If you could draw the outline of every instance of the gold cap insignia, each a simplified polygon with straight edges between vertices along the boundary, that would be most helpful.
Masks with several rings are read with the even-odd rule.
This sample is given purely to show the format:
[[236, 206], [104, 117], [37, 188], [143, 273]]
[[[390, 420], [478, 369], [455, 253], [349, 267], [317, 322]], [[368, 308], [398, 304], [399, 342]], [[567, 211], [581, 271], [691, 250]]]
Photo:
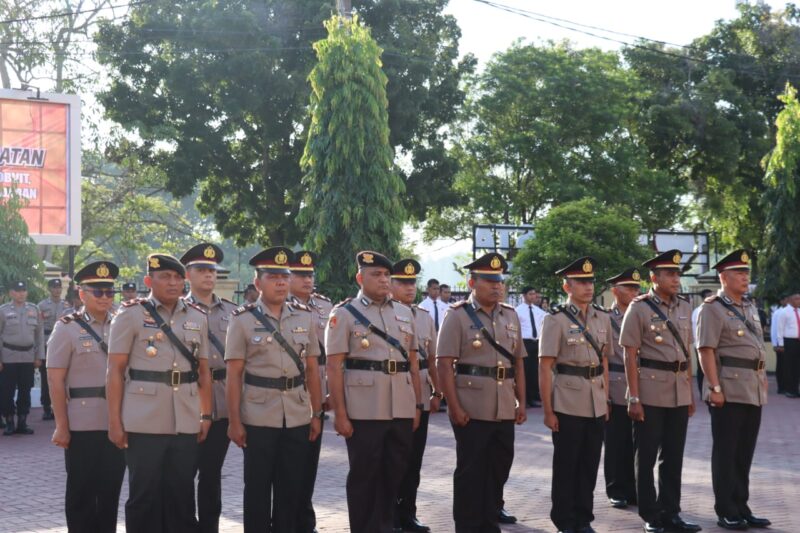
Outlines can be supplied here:
[[203, 253], [204, 257], [211, 259], [215, 258], [216, 253], [215, 252], [214, 248], [211, 246], [209, 246], [205, 248]]
[[158, 257], [149, 257], [148, 259], [150, 268], [160, 268], [160, 262]]
[[362, 255], [362, 261], [365, 263], [370, 264], [374, 262], [374, 258], [373, 254], [369, 253], [366, 253]]
[[104, 278], [109, 276], [110, 272], [106, 264], [102, 263], [103, 264], [100, 264], [96, 270], [96, 275], [101, 278]]
[[637, 269], [632, 272], [631, 278], [635, 281], [639, 281], [641, 280], [641, 276]]
[[309, 253], [305, 253], [300, 259], [300, 263], [306, 266], [311, 265], [312, 263], [312, 259], [310, 254]]
[[592, 263], [588, 260], [586, 260], [583, 265], [582, 269], [584, 273], [590, 273], [593, 271], [593, 267]]
[[415, 268], [413, 264], [409, 262], [405, 267], [404, 270], [405, 274], [410, 275], [416, 274], [415, 273]]
[[741, 261], [746, 264], [747, 264], [750, 262], [750, 258], [748, 253], [746, 252], [742, 252], [741, 257]]
[[682, 256], [680, 253], [675, 253], [672, 259], [673, 263], [676, 264], [680, 264]]
[[499, 258], [500, 257], [494, 256], [490, 262], [490, 264], [491, 268], [495, 269], [499, 269], [501, 266], [501, 262]]
[[287, 255], [281, 250], [276, 254], [275, 259], [275, 263], [281, 265], [286, 264], [288, 259]]

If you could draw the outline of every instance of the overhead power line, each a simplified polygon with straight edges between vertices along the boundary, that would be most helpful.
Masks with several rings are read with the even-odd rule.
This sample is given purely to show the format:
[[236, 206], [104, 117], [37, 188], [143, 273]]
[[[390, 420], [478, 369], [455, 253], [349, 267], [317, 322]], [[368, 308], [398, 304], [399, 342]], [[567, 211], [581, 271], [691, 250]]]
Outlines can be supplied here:
[[23, 17], [12, 19], [0, 20], [0, 24], [11, 24], [31, 21], [74, 16], [75, 15], [113, 9], [129, 7], [134, 7], [139, 5], [148, 4], [155, 0], [139, 0], [124, 4], [112, 5], [97, 7], [90, 9], [71, 11], [67, 11], [29, 17]]

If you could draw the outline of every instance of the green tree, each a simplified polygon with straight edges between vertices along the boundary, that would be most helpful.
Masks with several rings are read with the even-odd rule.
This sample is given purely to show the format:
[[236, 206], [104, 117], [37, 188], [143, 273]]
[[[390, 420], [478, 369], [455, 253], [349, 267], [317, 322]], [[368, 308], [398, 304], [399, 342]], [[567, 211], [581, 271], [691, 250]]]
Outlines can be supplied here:
[[546, 289], [551, 296], [560, 297], [562, 280], [553, 273], [585, 254], [594, 257], [598, 263], [596, 278], [601, 286], [603, 280], [629, 267], [638, 265], [648, 258], [648, 250], [638, 242], [642, 229], [637, 222], [626, 216], [625, 211], [617, 206], [607, 206], [595, 199], [588, 198], [577, 201], [565, 203], [551, 210], [535, 224], [533, 237], [527, 240], [514, 259], [513, 280], [519, 284], [528, 284]]
[[760, 276], [759, 293], [772, 301], [778, 301], [782, 292], [789, 288], [794, 288], [797, 276], [800, 271], [800, 220], [797, 215], [800, 210], [800, 107], [795, 88], [787, 84], [784, 94], [779, 97], [784, 104], [784, 108], [778, 115], [776, 121], [777, 129], [775, 147], [765, 160], [766, 171], [765, 180], [766, 192], [762, 200], [766, 213], [766, 242]]
[[24, 200], [13, 195], [0, 201], [0, 225], [3, 229], [0, 233], [0, 292], [7, 292], [10, 283], [15, 280], [26, 280], [29, 285], [29, 297], [31, 301], [37, 301], [43, 294], [41, 287], [43, 279], [44, 266], [36, 251], [36, 246], [29, 236], [27, 225], [19, 211], [25, 204]]
[[307, 246], [321, 253], [317, 270], [319, 279], [329, 293], [339, 297], [352, 292], [355, 267], [352, 259], [359, 250], [372, 249], [394, 257], [400, 244], [402, 225], [405, 217], [402, 201], [405, 186], [393, 167], [393, 151], [389, 142], [388, 105], [386, 94], [387, 78], [381, 68], [381, 50], [366, 27], [355, 17], [351, 19], [335, 16], [325, 23], [329, 37], [314, 44], [319, 61], [309, 76], [312, 89], [310, 104], [311, 122], [302, 164], [306, 172], [303, 182], [308, 191], [300, 221], [308, 232]]

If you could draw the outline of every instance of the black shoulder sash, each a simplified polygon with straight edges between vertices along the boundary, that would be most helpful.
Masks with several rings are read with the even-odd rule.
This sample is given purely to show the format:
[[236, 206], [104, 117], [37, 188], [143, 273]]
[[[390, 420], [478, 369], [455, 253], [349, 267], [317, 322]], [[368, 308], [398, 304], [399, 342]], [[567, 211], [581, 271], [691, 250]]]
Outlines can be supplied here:
[[256, 305], [246, 310], [255, 316], [255, 317], [278, 342], [281, 346], [292, 359], [300, 372], [301, 376], [305, 371], [305, 367], [301, 358], [287, 341], [280, 331], [277, 330]]
[[581, 323], [577, 316], [569, 309], [567, 305], [560, 306], [560, 311], [564, 313], [572, 323], [576, 325], [580, 332], [593, 348], [597, 354], [600, 364], [602, 364], [603, 358], [603, 349], [598, 344], [590, 332], [587, 331], [585, 326]]
[[688, 351], [683, 341], [677, 328], [674, 324], [650, 298], [642, 299], [661, 320], [665, 322], [671, 333], [678, 342], [685, 357], [687, 362], [692, 362]]
[[343, 307], [369, 330], [381, 338], [400, 352], [404, 359], [409, 360], [409, 355], [407, 351], [398, 340], [375, 326], [359, 311], [351, 303], [347, 302]]
[[138, 302], [148, 311], [155, 322], [175, 347], [190, 363], [193, 372], [197, 372], [199, 367], [199, 362], [196, 356], [196, 347], [191, 351], [186, 346], [175, 334], [171, 327], [163, 319], [159, 314], [151, 301], [144, 298]]
[[483, 336], [492, 347], [514, 364], [515, 359], [514, 355], [496, 341], [488, 331], [480, 320], [473, 306], [468, 303], [461, 306], [466, 312], [473, 323], [481, 332]]
[[77, 312], [72, 316], [73, 320], [89, 333], [98, 344], [103, 352], [107, 355], [108, 353], [108, 345], [84, 319]]

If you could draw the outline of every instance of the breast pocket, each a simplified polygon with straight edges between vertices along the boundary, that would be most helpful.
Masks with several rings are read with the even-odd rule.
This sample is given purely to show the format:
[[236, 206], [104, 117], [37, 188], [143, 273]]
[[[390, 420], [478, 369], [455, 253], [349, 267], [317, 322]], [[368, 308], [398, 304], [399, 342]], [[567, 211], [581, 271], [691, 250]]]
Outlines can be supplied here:
[[267, 397], [267, 389], [261, 387], [251, 386], [247, 386], [245, 393], [245, 401], [248, 403], [258, 404], [262, 404], [266, 403]]
[[472, 376], [460, 375], [456, 375], [456, 384], [457, 388], [462, 389], [473, 389], [477, 390], [483, 388], [483, 380]]
[[183, 338], [184, 342], [191, 351], [197, 346], [201, 345], [201, 336], [200, 332], [194, 331], [186, 331]]
[[369, 373], [355, 372], [345, 372], [345, 385], [348, 387], [372, 387], [374, 384], [374, 376]]
[[294, 346], [297, 350], [299, 355], [299, 353], [307, 348], [309, 343], [309, 338], [308, 333], [292, 333], [292, 339]]

